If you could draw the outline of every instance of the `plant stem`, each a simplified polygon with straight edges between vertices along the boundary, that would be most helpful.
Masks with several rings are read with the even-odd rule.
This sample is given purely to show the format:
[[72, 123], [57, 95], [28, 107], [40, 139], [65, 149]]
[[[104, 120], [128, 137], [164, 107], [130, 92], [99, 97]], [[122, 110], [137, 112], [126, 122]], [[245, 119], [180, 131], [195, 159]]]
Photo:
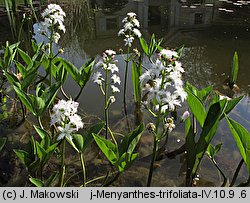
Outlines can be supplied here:
[[158, 134], [158, 130], [161, 118], [160, 119], [161, 106], [160, 104], [160, 106], [157, 118], [156, 127], [154, 134], [154, 144], [152, 157], [150, 167], [147, 183], [147, 187], [150, 187], [151, 186], [152, 176], [153, 176], [154, 164], [156, 157], [158, 149], [159, 141]]
[[130, 131], [129, 121], [128, 120], [127, 106], [126, 101], [126, 97], [127, 83], [128, 71], [129, 57], [130, 47], [128, 46], [127, 50], [127, 54], [125, 62], [126, 62], [124, 81], [123, 100], [124, 109], [124, 113], [126, 118], [127, 125]]
[[109, 124], [108, 121], [109, 117], [108, 113], [109, 115], [108, 108], [108, 98], [109, 100], [108, 95], [108, 71], [106, 68], [106, 72], [105, 85], [105, 131], [106, 129], [105, 133], [105, 137], [107, 140], [108, 136], [108, 128]]
[[154, 137], [154, 144], [152, 157], [150, 167], [148, 178], [147, 183], [147, 187], [150, 187], [151, 185], [152, 178], [153, 174], [154, 164], [156, 157], [156, 153], [158, 150], [158, 138], [157, 140], [155, 135]]
[[232, 187], [235, 183], [238, 176], [240, 170], [244, 162], [244, 161], [242, 158], [238, 165], [235, 172], [232, 180], [229, 186], [230, 187]]
[[104, 176], [100, 176], [90, 180], [86, 182], [86, 185], [99, 180], [103, 179], [107, 177], [107, 175], [102, 175]]
[[74, 101], [77, 101], [81, 94], [83, 90], [82, 86], [79, 92], [75, 98]]
[[66, 142], [65, 137], [62, 142], [62, 150], [61, 161], [61, 165], [60, 180], [60, 187], [62, 187], [64, 182], [65, 170], [65, 152]]
[[[156, 127], [154, 133], [154, 144], [152, 157], [150, 167], [148, 178], [147, 185], [147, 187], [150, 187], [151, 185], [152, 178], [154, 167], [154, 163], [156, 159], [157, 152], [159, 147], [159, 140], [160, 142], [158, 133], [160, 122], [161, 124], [161, 113], [162, 105], [160, 102], [159, 107], [159, 108], [157, 116]], [[163, 89], [164, 85], [165, 75], [164, 73], [162, 74], [161, 89]]]
[[223, 184], [220, 186], [222, 187], [226, 186], [227, 180], [226, 176], [225, 175], [218, 165], [217, 165], [216, 161], [212, 158], [210, 158], [212, 162], [223, 177]]
[[87, 186], [86, 185], [86, 170], [84, 162], [84, 157], [82, 152], [80, 153], [79, 153], [81, 164], [83, 176], [83, 187]]
[[126, 107], [126, 94], [127, 84], [128, 70], [129, 57], [129, 53], [130, 49], [128, 45], [127, 51], [126, 62], [125, 60], [126, 64], [125, 71], [124, 86], [123, 100], [124, 106], [124, 111], [127, 112]]
[[68, 100], [70, 99], [66, 93], [65, 92], [62, 86], [61, 85], [60, 90], [61, 92], [64, 97]]
[[41, 117], [39, 116], [37, 116], [38, 123], [40, 128], [43, 129], [44, 129], [44, 128], [41, 121]]
[[105, 187], [109, 186], [110, 185], [117, 180], [120, 174], [119, 171], [114, 177], [113, 179], [112, 179], [108, 182], [103, 185]]
[[52, 65], [51, 65], [53, 57], [53, 46], [52, 48], [53, 44], [53, 40], [54, 28], [54, 22], [52, 22], [52, 26], [50, 27], [52, 27], [50, 36], [50, 40], [49, 55], [49, 66], [50, 82], [50, 88], [52, 85]]

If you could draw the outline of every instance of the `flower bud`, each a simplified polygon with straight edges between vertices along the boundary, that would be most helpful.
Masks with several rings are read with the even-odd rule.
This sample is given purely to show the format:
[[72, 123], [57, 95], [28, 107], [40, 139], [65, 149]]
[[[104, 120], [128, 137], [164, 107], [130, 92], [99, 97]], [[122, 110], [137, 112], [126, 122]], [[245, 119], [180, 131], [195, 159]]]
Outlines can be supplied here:
[[151, 133], [155, 131], [156, 128], [154, 124], [152, 123], [148, 123], [146, 126], [147, 130]]
[[164, 128], [165, 126], [165, 129], [169, 132], [167, 133], [171, 133], [174, 128], [175, 128], [174, 119], [175, 118], [167, 118], [165, 122]]
[[189, 111], [185, 111], [181, 117], [181, 122], [184, 122], [189, 116], [190, 118], [190, 114]]
[[115, 102], [116, 100], [114, 96], [110, 96], [110, 99], [109, 97], [111, 104]]
[[50, 44], [48, 42], [45, 46], [45, 49], [49, 49], [50, 48]]
[[58, 52], [59, 54], [63, 54], [64, 53], [64, 49], [59, 49]]

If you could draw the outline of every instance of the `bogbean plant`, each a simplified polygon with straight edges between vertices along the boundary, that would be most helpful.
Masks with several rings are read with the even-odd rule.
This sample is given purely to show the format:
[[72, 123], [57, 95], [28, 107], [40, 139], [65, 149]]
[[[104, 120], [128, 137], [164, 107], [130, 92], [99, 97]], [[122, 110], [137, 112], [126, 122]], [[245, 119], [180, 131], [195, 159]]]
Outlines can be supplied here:
[[[66, 180], [67, 175], [66, 154], [66, 146], [72, 146], [79, 158], [81, 164], [82, 180], [81, 187], [101, 180], [101, 186], [107, 186], [116, 181], [120, 174], [129, 168], [138, 156], [137, 146], [144, 130], [144, 123], [140, 122], [135, 129], [123, 135], [120, 139], [116, 138], [109, 124], [109, 109], [115, 101], [115, 97], [120, 91], [119, 86], [121, 82], [116, 58], [116, 51], [107, 49], [96, 64], [97, 71], [93, 73], [95, 59], [91, 59], [79, 69], [66, 59], [59, 57], [63, 50], [53, 53], [53, 46], [60, 38], [59, 32], [65, 32], [64, 21], [65, 14], [59, 5], [50, 4], [42, 14], [44, 20], [41, 24], [40, 31], [48, 40], [48, 44], [32, 42], [33, 55], [29, 55], [19, 48], [19, 43], [4, 47], [4, 54], [0, 61], [0, 66], [5, 76], [13, 87], [22, 107], [23, 119], [26, 118], [28, 112], [37, 118], [38, 126], [34, 125], [35, 132], [39, 136], [31, 135], [28, 150], [14, 149], [15, 153], [26, 167], [30, 182], [37, 186], [66, 186], [71, 177], [80, 173], [74, 174]], [[187, 162], [186, 185], [192, 186], [202, 159], [206, 153], [224, 178], [222, 186], [228, 185], [228, 179], [215, 161], [215, 157], [222, 145], [218, 145], [214, 147], [210, 144], [222, 119], [226, 118], [241, 154], [242, 160], [237, 168], [230, 186], [234, 185], [241, 166], [245, 163], [250, 174], [249, 133], [238, 123], [226, 116], [243, 97], [231, 99], [221, 98], [214, 92], [212, 86], [199, 90], [188, 83], [184, 86], [182, 75], [185, 72], [180, 61], [182, 49], [176, 50], [165, 49], [161, 46], [162, 40], [156, 40], [153, 34], [151, 38], [149, 44], [143, 39], [139, 30], [139, 22], [136, 18], [136, 14], [129, 12], [123, 21], [125, 27], [119, 31], [118, 35], [124, 37], [125, 45], [127, 52], [124, 58], [126, 64], [124, 79], [124, 106], [126, 115], [126, 96], [127, 76], [130, 63], [131, 67], [135, 103], [142, 111], [147, 111], [152, 118], [152, 122], [147, 124], [146, 127], [153, 137], [153, 148], [147, 181], [147, 186], [151, 186], [155, 162], [165, 151], [169, 136], [177, 125], [175, 113], [186, 99], [190, 109], [184, 113], [180, 120], [185, 123], [185, 131], [186, 141], [184, 146]], [[82, 118], [78, 113], [79, 104], [77, 100], [91, 77], [94, 83], [98, 84], [105, 101], [104, 110], [104, 122], [97, 123], [83, 132], [84, 124]], [[88, 179], [85, 160], [84, 156], [87, 148], [91, 145], [93, 140], [110, 163], [106, 174], [92, 179]], [[63, 85], [69, 74], [79, 87], [79, 92], [72, 100], [72, 95], [68, 96], [63, 89]], [[60, 169], [53, 172], [48, 170], [53, 157], [61, 158]], [[141, 44], [142, 54], [137, 49], [132, 54], [130, 49], [135, 38], [138, 37]], [[50, 115], [50, 121], [46, 126], [42, 116]], [[0, 138], [0, 149], [1, 151], [7, 140]], [[43, 76], [39, 74], [41, 68], [47, 73]], [[59, 89], [66, 100], [60, 98], [58, 93]]]

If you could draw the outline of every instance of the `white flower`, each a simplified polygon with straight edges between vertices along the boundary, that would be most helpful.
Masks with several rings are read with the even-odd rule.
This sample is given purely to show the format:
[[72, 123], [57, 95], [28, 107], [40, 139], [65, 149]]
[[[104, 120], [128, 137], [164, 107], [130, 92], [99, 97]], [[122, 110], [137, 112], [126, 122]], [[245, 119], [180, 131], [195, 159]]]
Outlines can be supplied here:
[[57, 44], [60, 38], [60, 34], [56, 32], [55, 32], [53, 36], [53, 39], [56, 44]]
[[133, 27], [133, 24], [130, 22], [126, 22], [128, 23], [125, 23], [124, 27], [124, 31], [128, 31], [127, 30], [131, 31]]
[[60, 140], [66, 137], [71, 141], [72, 139], [71, 134], [77, 131], [81, 128], [83, 128], [83, 124], [84, 125], [80, 116], [76, 114], [79, 103], [75, 102], [71, 99], [67, 101], [63, 100], [59, 100], [57, 104], [56, 103], [52, 109], [51, 120], [50, 125], [57, 125], [57, 126], [59, 133], [57, 140]]
[[93, 74], [92, 79], [93, 82], [99, 84], [97, 85], [101, 85], [102, 84], [102, 80], [105, 80], [100, 76], [102, 76], [101, 72], [97, 72]]
[[125, 37], [124, 42], [125, 40], [125, 46], [127, 46], [131, 47], [134, 40], [134, 37], [141, 37], [141, 32], [136, 28], [139, 28], [139, 22], [136, 18], [136, 14], [132, 12], [128, 13], [127, 12], [127, 17], [125, 17], [122, 21], [122, 22], [124, 25], [122, 29], [118, 32], [118, 36], [124, 35], [123, 36]]
[[164, 58], [171, 59], [174, 57], [177, 58], [178, 57], [178, 53], [177, 52], [165, 49], [163, 49], [160, 53]]
[[[55, 31], [62, 30], [65, 34], [66, 30], [65, 27], [63, 23], [64, 22], [64, 18], [66, 15], [65, 13], [59, 5], [55, 4], [49, 4], [42, 14], [41, 14], [45, 21], [40, 23], [40, 27], [39, 29], [40, 33], [50, 38], [50, 32], [54, 31], [53, 36], [52, 35], [54, 43], [58, 43], [58, 41], [60, 38], [60, 34]], [[50, 40], [52, 40], [51, 38]]]
[[181, 101], [184, 102], [185, 98], [186, 100], [187, 94], [183, 88], [181, 87], [177, 87], [177, 88], [174, 93], [181, 98]]
[[112, 79], [114, 84], [118, 83], [119, 85], [121, 82], [120, 77], [115, 74], [113, 75], [112, 75], [111, 79]]
[[112, 85], [110, 86], [111, 88], [113, 93], [118, 92], [120, 92], [119, 88], [115, 87], [117, 86]]
[[134, 28], [133, 31], [136, 36], [140, 38], [141, 36], [141, 32], [136, 28]]
[[124, 23], [128, 22], [128, 17], [125, 17], [122, 21], [122, 23]]
[[126, 33], [124, 31], [126, 30], [122, 29], [118, 32], [118, 36], [124, 35]]
[[171, 133], [172, 131], [176, 126], [175, 126], [173, 118], [167, 118], [165, 125], [165, 129], [169, 132], [167, 133]]
[[116, 55], [116, 52], [112, 50], [109, 49], [105, 51], [105, 55], [106, 53], [109, 57], [110, 56]]
[[72, 136], [70, 135], [74, 132], [74, 128], [72, 128], [70, 123], [66, 124], [63, 128], [62, 126], [58, 126], [59, 134], [58, 139], [57, 137], [57, 141], [61, 140], [66, 137], [71, 141], [72, 141]]
[[136, 14], [134, 12], [130, 12], [126, 14], [128, 15], [127, 16], [131, 18], [136, 17]]
[[142, 74], [139, 78], [141, 83], [144, 83], [142, 82], [147, 81], [151, 79], [151, 71], [147, 70], [146, 72]]
[[109, 63], [111, 64], [108, 64], [107, 70], [110, 70], [113, 74], [115, 72], [119, 72], [119, 69], [116, 64], [115, 64]]
[[126, 46], [128, 45], [130, 48], [132, 45], [132, 43], [134, 39], [134, 37], [129, 37], [124, 39], [125, 43], [125, 47]]
[[136, 18], [131, 21], [133, 22], [135, 26], [139, 28], [140, 27], [140, 23], [139, 22]]
[[59, 24], [58, 29], [63, 31], [65, 34], [66, 30], [66, 29], [64, 25], [63, 24]]
[[84, 125], [80, 116], [76, 114], [75, 114], [71, 116], [69, 116], [70, 123], [74, 126], [75, 126], [77, 132], [80, 128], [83, 128], [83, 124]]
[[173, 70], [176, 71], [181, 72], [179, 73], [184, 73], [185, 72], [183, 68], [182, 69], [182, 65], [181, 62], [177, 61], [175, 61], [175, 66], [173, 66]]

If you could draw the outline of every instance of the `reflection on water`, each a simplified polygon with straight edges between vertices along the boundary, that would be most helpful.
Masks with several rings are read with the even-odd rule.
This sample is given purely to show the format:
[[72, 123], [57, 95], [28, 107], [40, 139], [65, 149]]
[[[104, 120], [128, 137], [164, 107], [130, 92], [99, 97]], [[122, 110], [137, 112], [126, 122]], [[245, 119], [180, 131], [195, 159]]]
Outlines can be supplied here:
[[[184, 46], [182, 60], [185, 71], [185, 80], [199, 87], [204, 87], [208, 85], [213, 85], [217, 91], [234, 96], [245, 94], [246, 96], [232, 113], [232, 117], [250, 130], [250, 114], [249, 97], [250, 83], [249, 79], [250, 71], [248, 67], [250, 63], [250, 49], [249, 45], [250, 41], [249, 29], [250, 23], [250, 1], [190, 0], [85, 0], [76, 0], [64, 5], [67, 16], [66, 21], [66, 34], [62, 36], [60, 44], [65, 50], [64, 57], [70, 59], [78, 68], [89, 58], [100, 54], [106, 49], [115, 49], [119, 54], [119, 49], [124, 48], [124, 41], [116, 35], [122, 25], [122, 20], [128, 11], [137, 13], [143, 35], [147, 40], [153, 32], [159, 38], [164, 38], [164, 46], [172, 48]], [[178, 157], [173, 160], [166, 159], [160, 162], [155, 174], [155, 180], [161, 179], [160, 183], [154, 182], [156, 186], [178, 186], [183, 184], [185, 165], [183, 157]], [[226, 172], [228, 176], [232, 177], [234, 169], [240, 158], [236, 147], [225, 123], [222, 123], [214, 143], [224, 142], [222, 151], [218, 156], [219, 163]], [[89, 82], [79, 100], [80, 104], [85, 112], [103, 117], [103, 106], [104, 102], [97, 86]], [[137, 162], [135, 167], [125, 174], [126, 178], [121, 178], [117, 184], [131, 186], [145, 185], [145, 179], [149, 162]], [[240, 69], [237, 83], [241, 90], [230, 92], [222, 85], [228, 76], [234, 51], [238, 51]], [[201, 166], [200, 175], [206, 178], [202, 185], [218, 185], [218, 175], [212, 165], [206, 158]], [[119, 120], [123, 119], [121, 94], [111, 109], [111, 117], [114, 125], [121, 128]], [[170, 141], [170, 151], [184, 144], [183, 126], [174, 133]], [[141, 155], [146, 156], [150, 153], [152, 138], [145, 136], [141, 145]], [[78, 92], [78, 88], [70, 79], [63, 88], [74, 97]], [[133, 118], [134, 107], [133, 103], [132, 86], [129, 87], [128, 102], [129, 112]], [[119, 62], [120, 76], [124, 75], [125, 64], [120, 54], [116, 58]], [[42, 40], [37, 34], [35, 38], [38, 42]], [[244, 179], [245, 174], [241, 173], [240, 180]], [[138, 175], [135, 179], [129, 177], [134, 177], [134, 172]], [[231, 151], [235, 151], [232, 160]], [[139, 46], [137, 41], [134, 46]], [[184, 111], [185, 107], [179, 111]], [[180, 138], [180, 142], [175, 141]], [[0, 18], [0, 27], [2, 23]], [[131, 183], [127, 182], [132, 179]], [[2, 34], [0, 30], [0, 38]]]

